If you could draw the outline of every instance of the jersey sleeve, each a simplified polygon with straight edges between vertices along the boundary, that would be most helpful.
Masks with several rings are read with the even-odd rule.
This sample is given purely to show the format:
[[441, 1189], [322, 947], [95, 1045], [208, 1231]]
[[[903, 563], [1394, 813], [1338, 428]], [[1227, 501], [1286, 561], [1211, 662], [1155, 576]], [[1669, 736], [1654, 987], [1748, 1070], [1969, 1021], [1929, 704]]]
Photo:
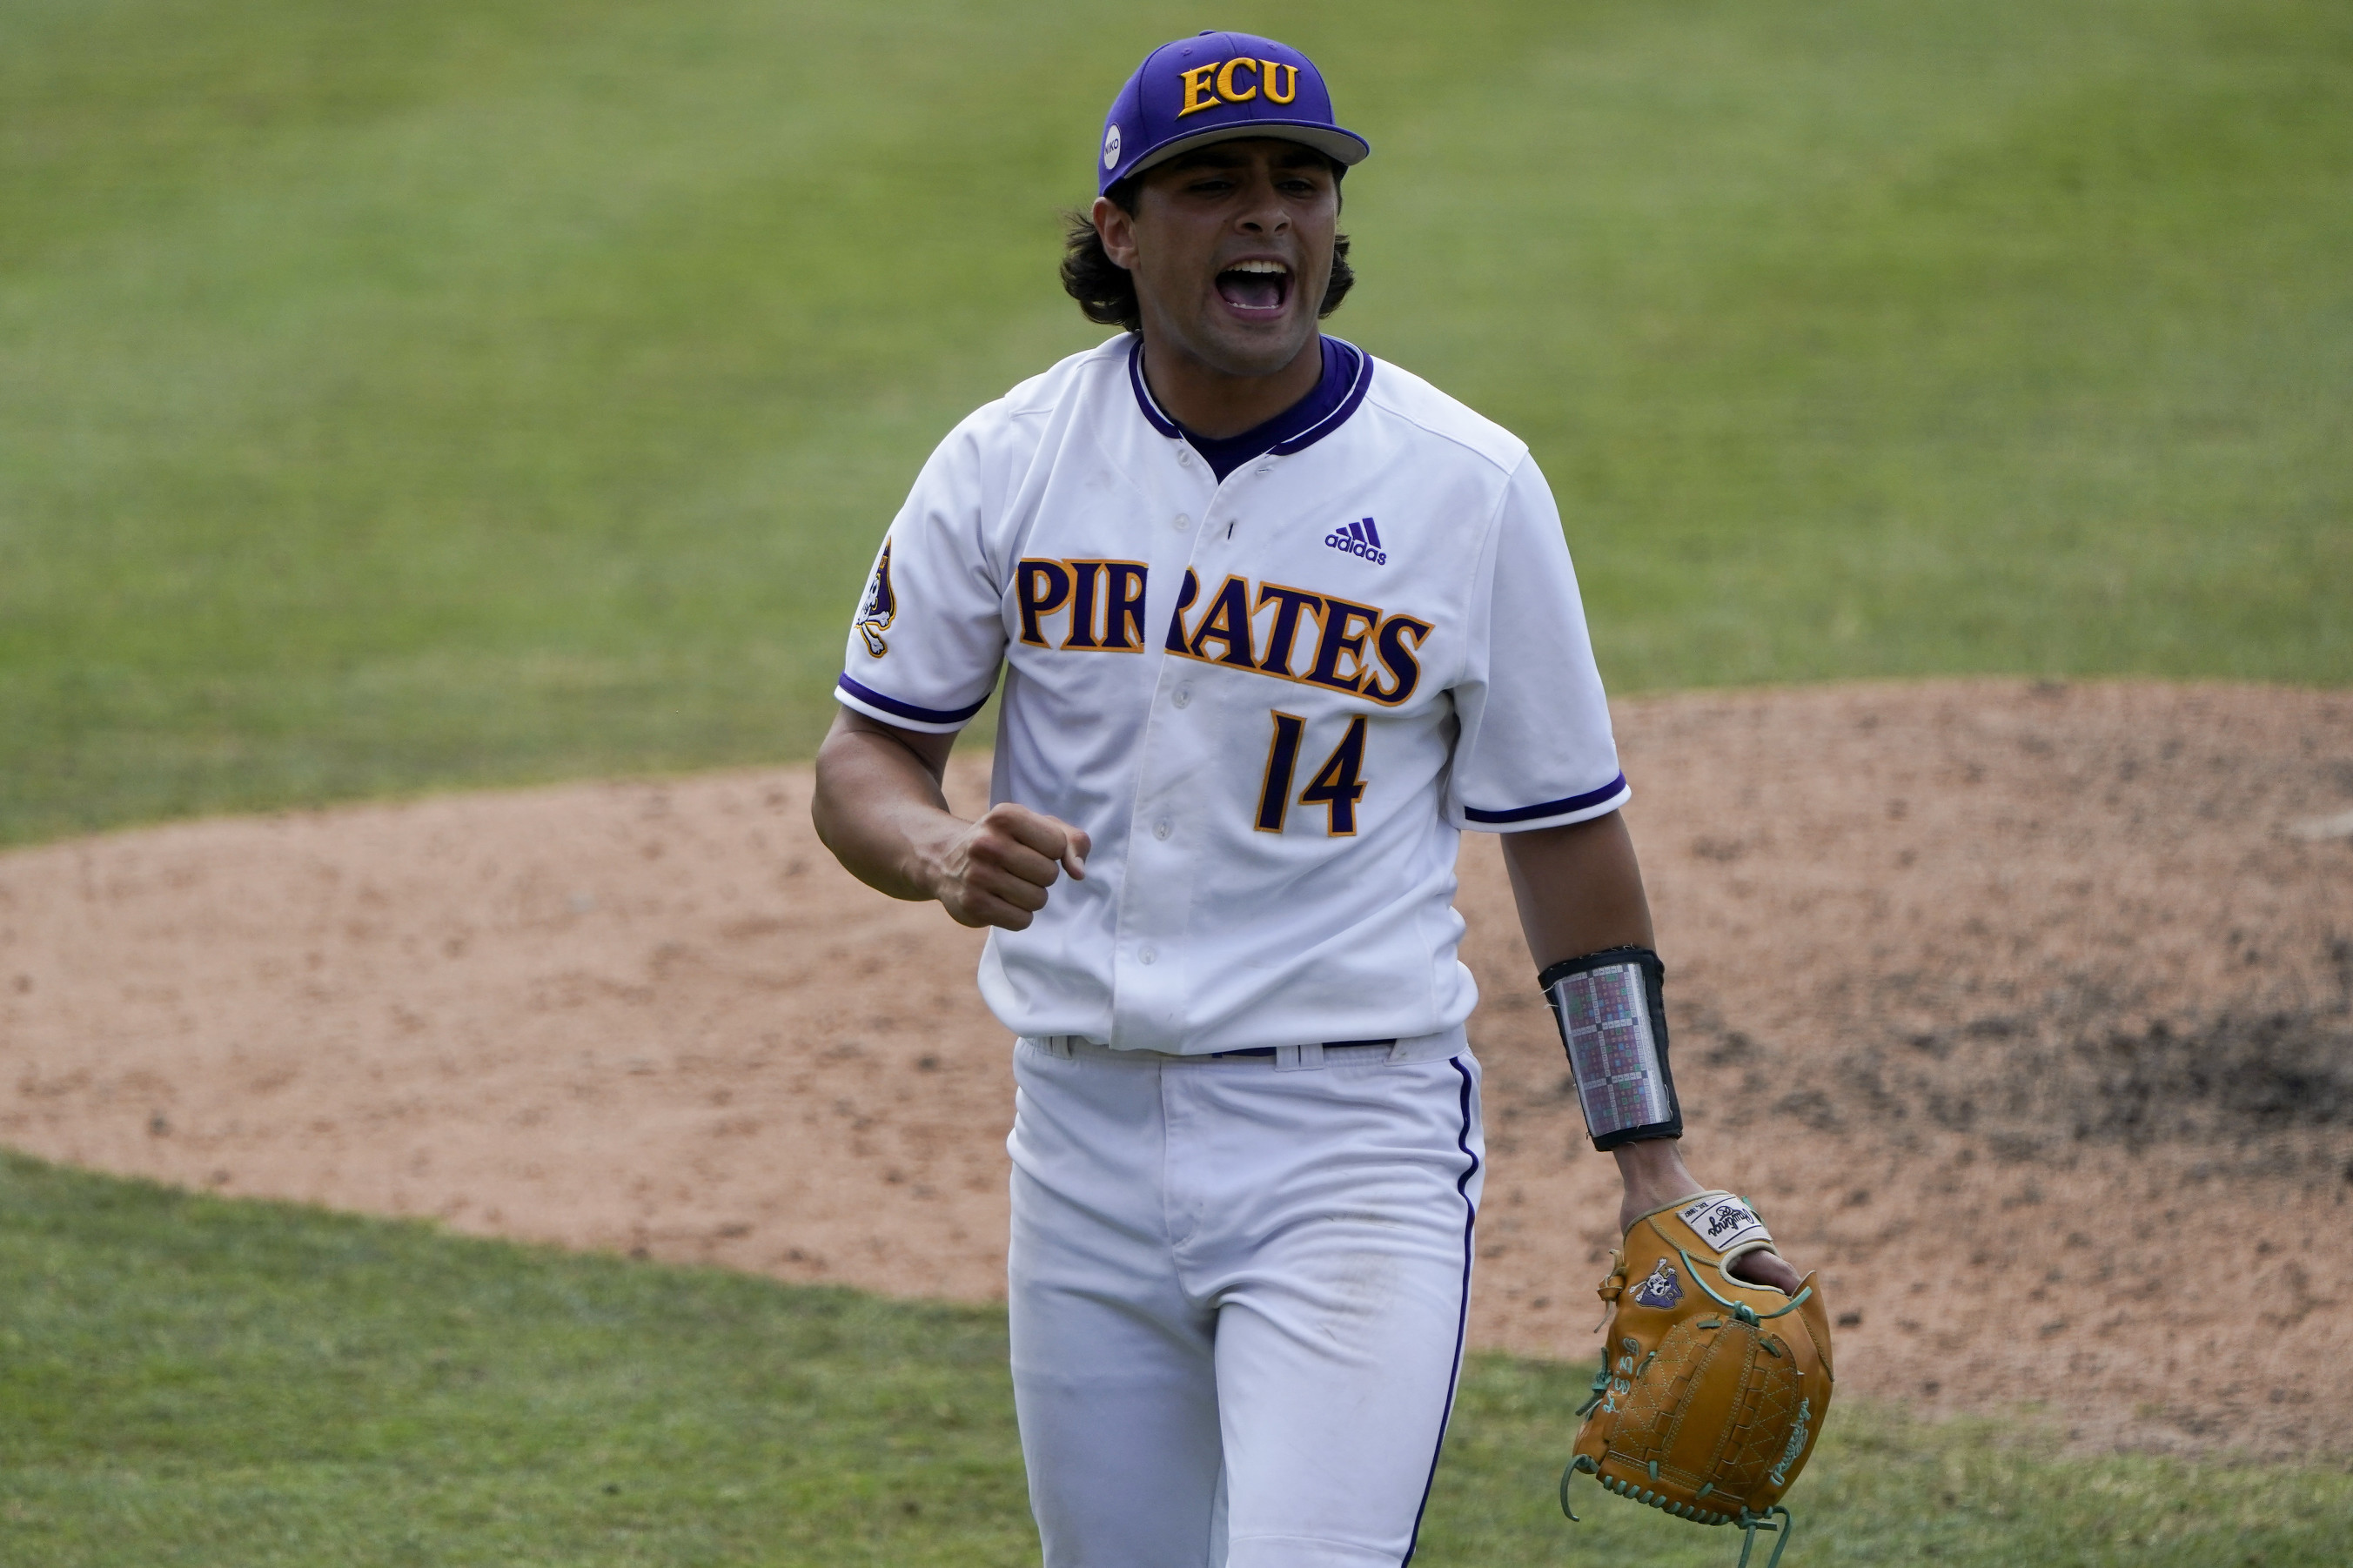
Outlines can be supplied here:
[[954, 733], [976, 715], [991, 694], [1005, 651], [1001, 580], [987, 543], [997, 500], [986, 457], [986, 422], [977, 415], [948, 437], [928, 460], [881, 544], [852, 623], [835, 696], [847, 708], [897, 727], [923, 732]]
[[1482, 558], [1472, 604], [1465, 668], [1453, 690], [1459, 730], [1447, 803], [1449, 818], [1457, 827], [1508, 832], [1561, 826], [1605, 815], [1627, 802], [1630, 792], [1620, 767], [1603, 688], [1593, 657], [1577, 584], [1553, 497], [1533, 458], [1525, 457], [1513, 473]]

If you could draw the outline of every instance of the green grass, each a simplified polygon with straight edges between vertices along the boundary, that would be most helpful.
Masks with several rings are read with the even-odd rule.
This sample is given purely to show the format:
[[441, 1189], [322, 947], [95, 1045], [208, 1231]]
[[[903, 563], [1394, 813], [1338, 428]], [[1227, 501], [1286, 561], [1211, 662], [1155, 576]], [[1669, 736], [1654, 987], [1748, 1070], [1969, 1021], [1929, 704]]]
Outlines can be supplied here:
[[[0, 1155], [0, 1559], [14, 1568], [202, 1564], [1012, 1564], [1034, 1563], [997, 1310], [883, 1301], [845, 1291], [452, 1237], [430, 1228], [183, 1193]], [[1788, 1564], [2197, 1565], [2336, 1563], [2353, 1517], [2353, 1479], [2340, 1468], [2063, 1456], [2041, 1438], [1984, 1423], [1927, 1426], [1851, 1398], [1839, 1405], [1793, 1500], [1803, 1523]], [[1586, 1489], [1586, 1525], [1561, 1521], [1550, 1493], [1586, 1375], [1576, 1368], [1482, 1356], [1470, 1369], [1417, 1563], [1488, 1568], [1579, 1561], [1729, 1567], [1728, 1539]]]
[[[712, 0], [11, 0], [0, 31], [0, 842], [181, 814], [443, 786], [797, 757], [812, 745], [861, 572], [916, 463], [961, 413], [1093, 335], [1051, 284], [1057, 206], [1082, 196], [1102, 104], [1144, 47], [1206, 19], [1194, 5], [1010, 5]], [[1314, 48], [1377, 152], [1348, 193], [1363, 286], [1335, 325], [1522, 431], [1558, 489], [1616, 689], [1974, 670], [2353, 681], [2353, 12], [2337, 0], [1548, 0], [1451, 5], [1245, 0], [1217, 14]]]

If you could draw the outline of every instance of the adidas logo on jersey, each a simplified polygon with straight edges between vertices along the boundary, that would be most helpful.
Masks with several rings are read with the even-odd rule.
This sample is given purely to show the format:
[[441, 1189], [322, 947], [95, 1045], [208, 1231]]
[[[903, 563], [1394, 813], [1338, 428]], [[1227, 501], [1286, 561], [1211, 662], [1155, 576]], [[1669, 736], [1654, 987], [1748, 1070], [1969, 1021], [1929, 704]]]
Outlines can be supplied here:
[[1385, 564], [1387, 558], [1373, 519], [1369, 516], [1348, 523], [1326, 536], [1324, 542], [1328, 547], [1358, 556], [1375, 564]]

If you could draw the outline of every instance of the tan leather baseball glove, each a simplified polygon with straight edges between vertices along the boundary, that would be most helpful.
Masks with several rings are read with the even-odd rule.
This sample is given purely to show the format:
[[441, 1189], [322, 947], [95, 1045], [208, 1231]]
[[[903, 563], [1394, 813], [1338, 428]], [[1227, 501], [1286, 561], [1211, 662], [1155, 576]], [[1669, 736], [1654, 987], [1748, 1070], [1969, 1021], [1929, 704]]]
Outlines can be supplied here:
[[1605, 1359], [1561, 1482], [1561, 1507], [1570, 1515], [1567, 1486], [1577, 1471], [1595, 1476], [1605, 1489], [1698, 1523], [1739, 1526], [1745, 1536], [1740, 1563], [1746, 1566], [1758, 1530], [1779, 1534], [1767, 1568], [1776, 1568], [1788, 1542], [1789, 1513], [1778, 1501], [1807, 1462], [1833, 1391], [1828, 1314], [1815, 1276], [1808, 1275], [1795, 1297], [1733, 1278], [1727, 1268], [1736, 1258], [1772, 1245], [1765, 1227], [1744, 1199], [1715, 1190], [1645, 1215], [1630, 1226], [1599, 1293], [1610, 1306]]

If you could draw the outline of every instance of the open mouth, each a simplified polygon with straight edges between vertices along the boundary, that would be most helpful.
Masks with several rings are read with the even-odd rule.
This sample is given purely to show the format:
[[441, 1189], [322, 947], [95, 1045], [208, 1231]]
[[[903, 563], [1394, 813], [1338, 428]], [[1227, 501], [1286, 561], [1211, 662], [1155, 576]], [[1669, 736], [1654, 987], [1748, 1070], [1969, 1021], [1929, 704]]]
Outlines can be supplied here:
[[1270, 316], [1280, 313], [1287, 300], [1292, 282], [1290, 269], [1281, 262], [1262, 258], [1240, 261], [1217, 274], [1218, 293], [1229, 306], [1244, 316]]

